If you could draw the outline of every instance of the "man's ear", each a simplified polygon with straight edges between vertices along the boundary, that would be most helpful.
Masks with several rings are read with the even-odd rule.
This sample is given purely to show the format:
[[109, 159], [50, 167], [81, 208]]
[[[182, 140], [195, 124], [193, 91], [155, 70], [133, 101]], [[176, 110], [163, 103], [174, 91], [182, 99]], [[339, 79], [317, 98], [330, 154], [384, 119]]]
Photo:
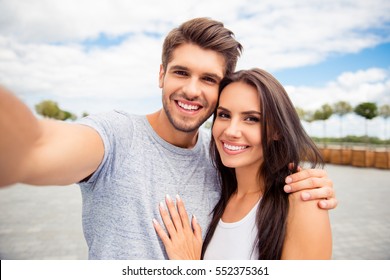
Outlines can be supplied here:
[[160, 64], [159, 79], [159, 87], [162, 88], [163, 88], [164, 82], [164, 76], [165, 74], [164, 69], [162, 64]]

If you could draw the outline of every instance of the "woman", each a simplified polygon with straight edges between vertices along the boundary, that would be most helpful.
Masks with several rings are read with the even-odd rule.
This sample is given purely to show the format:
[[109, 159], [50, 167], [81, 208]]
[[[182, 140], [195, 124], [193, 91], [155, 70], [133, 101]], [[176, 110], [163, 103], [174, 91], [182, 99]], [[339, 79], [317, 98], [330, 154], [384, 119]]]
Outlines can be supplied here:
[[[283, 191], [284, 179], [289, 173], [297, 171], [299, 164], [310, 163], [312, 167], [323, 163], [320, 153], [301, 125], [295, 109], [283, 87], [272, 75], [261, 69], [241, 70], [221, 82], [219, 102], [214, 117], [210, 150], [215, 164], [218, 170], [222, 189], [221, 198], [214, 209], [212, 221], [206, 234], [202, 249], [201, 229], [196, 222], [196, 218], [192, 218], [192, 229], [189, 224], [183, 201], [177, 196], [177, 207], [169, 196], [166, 200], [169, 213], [161, 203], [160, 212], [169, 237], [155, 219], [154, 224], [156, 231], [162, 240], [171, 259], [271, 259], [330, 259], [332, 252], [332, 240], [328, 212], [317, 207], [317, 201], [302, 202], [297, 192], [289, 195]], [[290, 170], [289, 163], [293, 163], [295, 170]]]

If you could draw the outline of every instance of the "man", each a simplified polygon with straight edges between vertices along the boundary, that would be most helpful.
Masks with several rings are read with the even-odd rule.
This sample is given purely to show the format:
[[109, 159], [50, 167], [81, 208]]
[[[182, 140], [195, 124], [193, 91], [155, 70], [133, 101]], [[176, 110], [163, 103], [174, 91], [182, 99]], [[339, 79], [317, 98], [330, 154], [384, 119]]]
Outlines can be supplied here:
[[[153, 228], [152, 219], [159, 216], [158, 204], [167, 194], [180, 195], [186, 202], [188, 212], [196, 215], [201, 226], [206, 230], [211, 212], [219, 196], [219, 189], [215, 171], [209, 159], [208, 150], [209, 134], [198, 129], [211, 115], [216, 106], [219, 82], [226, 75], [233, 72], [242, 47], [233, 37], [233, 33], [219, 22], [204, 18], [197, 18], [184, 23], [170, 32], [164, 42], [159, 78], [159, 85], [162, 90], [163, 109], [146, 116], [136, 116], [117, 111], [89, 117], [76, 124], [47, 120], [37, 120], [26, 107], [3, 88], [0, 92], [0, 129], [7, 137], [0, 138], [0, 186], [20, 182], [36, 185], [66, 185], [80, 181], [83, 203], [83, 223], [84, 233], [89, 249], [89, 259], [166, 259], [166, 253]], [[312, 198], [330, 198], [324, 208], [333, 209], [337, 203], [333, 195], [332, 182], [328, 179], [325, 172], [320, 170], [306, 170], [290, 176], [286, 181], [291, 190], [318, 188], [309, 192]]]

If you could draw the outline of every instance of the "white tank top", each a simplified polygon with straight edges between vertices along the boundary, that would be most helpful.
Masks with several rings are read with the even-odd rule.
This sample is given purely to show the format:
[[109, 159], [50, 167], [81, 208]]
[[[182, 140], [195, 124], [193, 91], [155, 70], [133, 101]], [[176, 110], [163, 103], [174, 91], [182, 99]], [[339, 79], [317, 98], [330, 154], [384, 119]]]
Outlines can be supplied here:
[[246, 216], [238, 222], [230, 223], [226, 223], [220, 220], [205, 253], [204, 258], [206, 260], [225, 260], [229, 259], [238, 260], [243, 260], [258, 259], [258, 255], [257, 250], [253, 250], [254, 241], [256, 240], [257, 232], [257, 228], [255, 224], [256, 214], [260, 199]]

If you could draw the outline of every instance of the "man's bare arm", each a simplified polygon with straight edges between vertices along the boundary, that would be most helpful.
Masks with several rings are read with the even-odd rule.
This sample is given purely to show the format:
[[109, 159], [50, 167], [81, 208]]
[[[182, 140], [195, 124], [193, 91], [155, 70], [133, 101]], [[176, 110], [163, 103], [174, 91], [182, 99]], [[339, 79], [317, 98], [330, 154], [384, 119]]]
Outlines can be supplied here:
[[27, 106], [5, 88], [0, 87], [0, 186], [4, 186], [19, 182], [35, 185], [64, 185], [77, 182], [88, 176], [96, 170], [104, 156], [104, 145], [98, 133], [93, 129], [83, 125], [51, 120], [38, 120], [32, 113]]

